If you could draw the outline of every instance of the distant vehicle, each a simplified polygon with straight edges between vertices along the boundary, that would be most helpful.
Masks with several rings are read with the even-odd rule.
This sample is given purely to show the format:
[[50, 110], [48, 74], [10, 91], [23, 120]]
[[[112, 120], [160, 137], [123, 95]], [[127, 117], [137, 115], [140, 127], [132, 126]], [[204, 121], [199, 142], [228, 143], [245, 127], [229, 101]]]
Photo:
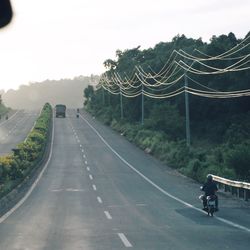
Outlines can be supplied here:
[[66, 116], [66, 105], [61, 104], [57, 104], [55, 107], [56, 111], [56, 117], [61, 117], [65, 118]]

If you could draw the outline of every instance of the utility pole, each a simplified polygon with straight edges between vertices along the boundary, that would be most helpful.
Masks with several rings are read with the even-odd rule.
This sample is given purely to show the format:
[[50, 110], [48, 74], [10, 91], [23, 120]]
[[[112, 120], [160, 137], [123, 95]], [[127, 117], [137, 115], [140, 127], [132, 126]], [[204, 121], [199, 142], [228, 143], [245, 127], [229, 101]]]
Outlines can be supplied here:
[[189, 148], [190, 144], [190, 125], [189, 108], [189, 98], [187, 90], [188, 85], [188, 81], [187, 76], [185, 71], [184, 77], [185, 81], [185, 103], [186, 119], [186, 144]]
[[144, 91], [143, 93], [144, 89], [144, 86], [142, 82], [142, 86], [141, 99], [141, 124], [143, 127], [144, 123]]
[[105, 105], [105, 101], [104, 88], [102, 88], [102, 97], [103, 107]]
[[122, 95], [121, 86], [120, 88], [120, 105], [121, 115], [121, 119], [123, 119], [123, 104]]
[[107, 90], [108, 100], [108, 106], [110, 106], [111, 105], [110, 96], [109, 90], [108, 92]]

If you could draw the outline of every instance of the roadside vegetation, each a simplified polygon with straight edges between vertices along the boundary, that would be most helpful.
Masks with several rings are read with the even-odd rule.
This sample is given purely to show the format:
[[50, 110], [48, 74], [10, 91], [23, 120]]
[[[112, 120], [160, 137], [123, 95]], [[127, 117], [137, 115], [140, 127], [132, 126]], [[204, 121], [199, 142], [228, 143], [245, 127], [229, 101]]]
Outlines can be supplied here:
[[[102, 88], [96, 88], [89, 86], [84, 90], [85, 102], [85, 109], [94, 116], [123, 135], [141, 148], [159, 159], [167, 165], [192, 178], [199, 181], [204, 181], [205, 176], [210, 173], [235, 180], [250, 181], [250, 96], [236, 98], [220, 99], [189, 95], [191, 145], [187, 147], [185, 136], [185, 102], [184, 93], [174, 97], [163, 99], [155, 99], [144, 96], [144, 125], [141, 124], [142, 99], [141, 95], [131, 98], [122, 97], [123, 115], [121, 119], [121, 101], [119, 93], [115, 95]], [[232, 32], [227, 35], [213, 36], [208, 44], [199, 39], [187, 38], [183, 35], [174, 37], [171, 42], [161, 42], [153, 48], [142, 50], [138, 47], [133, 49], [116, 52], [116, 60], [107, 59], [104, 63], [107, 69], [106, 76], [118, 74], [128, 80], [136, 65], [141, 67], [146, 72], [148, 67], [153, 72], [159, 72], [163, 67], [174, 49], [181, 49], [189, 52], [198, 49], [205, 55], [216, 55], [221, 54], [240, 43], [243, 39], [237, 39]], [[247, 90], [250, 86], [250, 69], [238, 72], [230, 72], [226, 74], [202, 76], [195, 74], [188, 73], [195, 81], [200, 82], [212, 89], [223, 91]], [[211, 66], [218, 68], [224, 68], [233, 63], [233, 59], [215, 61]], [[250, 54], [250, 46], [246, 46], [243, 54]], [[189, 81], [189, 87], [197, 87], [194, 82]], [[235, 56], [240, 57], [244, 51], [239, 51]]]
[[0, 157], [0, 198], [9, 192], [19, 184], [36, 168], [43, 157], [45, 152], [49, 135], [52, 116], [52, 108], [50, 104], [46, 103], [43, 108], [40, 115], [37, 120], [34, 127], [27, 136], [26, 140], [18, 145], [14, 152], [8, 155]]

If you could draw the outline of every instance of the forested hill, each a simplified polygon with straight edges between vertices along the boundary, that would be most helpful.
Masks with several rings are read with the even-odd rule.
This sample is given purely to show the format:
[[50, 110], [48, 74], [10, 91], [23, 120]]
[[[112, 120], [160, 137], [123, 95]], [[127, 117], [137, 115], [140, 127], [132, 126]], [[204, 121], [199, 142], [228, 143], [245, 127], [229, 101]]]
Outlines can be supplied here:
[[[227, 177], [237, 178], [250, 181], [250, 63], [249, 59], [250, 53], [250, 32], [243, 38], [237, 38], [232, 32], [227, 35], [213, 36], [207, 44], [200, 39], [188, 38], [184, 35], [178, 35], [168, 42], [160, 42], [152, 48], [142, 50], [140, 46], [122, 51], [116, 50], [116, 60], [108, 59], [103, 63], [107, 70], [103, 75], [96, 91], [90, 86], [84, 91], [87, 100], [85, 104], [87, 109], [97, 117], [121, 132], [132, 141], [158, 157], [169, 165], [179, 169], [184, 173], [201, 181], [208, 172]], [[188, 105], [190, 113], [191, 147], [186, 147], [186, 109]], [[189, 103], [187, 101], [185, 93], [189, 96]]]
[[53, 106], [58, 103], [63, 103], [72, 108], [79, 107], [83, 107], [83, 89], [89, 84], [93, 82], [95, 76], [89, 77], [80, 76], [73, 79], [47, 80], [42, 82], [38, 82], [32, 83], [28, 85], [23, 85], [17, 90], [8, 90], [6, 93], [2, 94], [2, 98], [5, 105], [14, 109], [35, 109], [40, 108], [45, 104], [43, 103], [49, 102]]

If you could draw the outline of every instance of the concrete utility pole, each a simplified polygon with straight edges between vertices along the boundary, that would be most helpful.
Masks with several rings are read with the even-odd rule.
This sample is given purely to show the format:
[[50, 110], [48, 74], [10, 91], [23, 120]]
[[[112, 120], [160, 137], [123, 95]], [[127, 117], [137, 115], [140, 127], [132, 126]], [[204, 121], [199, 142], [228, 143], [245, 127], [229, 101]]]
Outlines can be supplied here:
[[123, 103], [122, 96], [121, 87], [120, 89], [120, 103], [121, 115], [121, 119], [123, 119]]
[[190, 140], [191, 142], [190, 135], [190, 125], [189, 108], [189, 98], [187, 90], [188, 85], [188, 81], [186, 73], [186, 71], [184, 76], [185, 82], [185, 103], [186, 119], [186, 143], [189, 148], [190, 144]]
[[144, 91], [144, 86], [142, 83], [142, 87], [141, 100], [141, 121], [142, 127], [144, 124], [144, 96], [143, 89]]
[[105, 94], [104, 96], [105, 92], [104, 94], [104, 88], [102, 88], [102, 97], [103, 107], [105, 104]]

